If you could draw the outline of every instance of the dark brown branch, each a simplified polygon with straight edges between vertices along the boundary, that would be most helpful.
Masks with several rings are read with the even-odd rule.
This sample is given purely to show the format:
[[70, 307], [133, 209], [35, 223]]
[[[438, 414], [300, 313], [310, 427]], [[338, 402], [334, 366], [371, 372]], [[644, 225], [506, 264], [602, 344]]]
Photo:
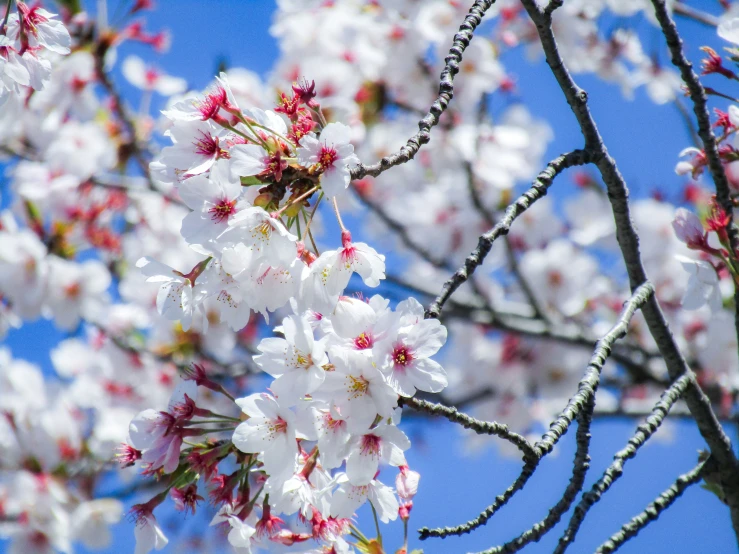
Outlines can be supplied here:
[[384, 157], [377, 163], [370, 165], [361, 164], [351, 169], [351, 176], [353, 180], [360, 179], [368, 175], [376, 177], [391, 167], [405, 163], [413, 159], [422, 146], [430, 141], [430, 130], [439, 123], [441, 116], [447, 108], [453, 96], [454, 90], [453, 82], [454, 76], [458, 73], [463, 54], [487, 10], [493, 5], [495, 0], [476, 0], [454, 38], [453, 43], [445, 60], [445, 65], [440, 75], [439, 92], [437, 98], [433, 103], [428, 112], [418, 123], [419, 130], [398, 152]]
[[[586, 148], [591, 154], [607, 187], [616, 225], [616, 236], [624, 260], [632, 291], [648, 280], [640, 254], [638, 235], [631, 221], [627, 186], [614, 160], [609, 154], [590, 112], [587, 102], [587, 95], [573, 80], [558, 50], [551, 26], [551, 18], [540, 9], [534, 0], [522, 0], [523, 5], [534, 22], [545, 53], [546, 60], [578, 122], [586, 144]], [[724, 488], [730, 492], [731, 505], [739, 507], [739, 472], [730, 441], [718, 421], [707, 397], [696, 383], [686, 389], [685, 399], [704, 439], [722, 470]], [[671, 380], [677, 380], [684, 374], [692, 373], [676, 343], [658, 301], [653, 296], [645, 305], [642, 310], [651, 333], [665, 361]], [[739, 516], [734, 521], [739, 525]], [[732, 509], [732, 515], [739, 510]]]
[[656, 520], [688, 487], [699, 482], [702, 478], [702, 471], [706, 462], [701, 462], [691, 471], [680, 476], [673, 485], [666, 490], [642, 512], [633, 518], [607, 541], [597, 548], [596, 552], [600, 554], [611, 553], [618, 549], [628, 540], [636, 535], [651, 522]]

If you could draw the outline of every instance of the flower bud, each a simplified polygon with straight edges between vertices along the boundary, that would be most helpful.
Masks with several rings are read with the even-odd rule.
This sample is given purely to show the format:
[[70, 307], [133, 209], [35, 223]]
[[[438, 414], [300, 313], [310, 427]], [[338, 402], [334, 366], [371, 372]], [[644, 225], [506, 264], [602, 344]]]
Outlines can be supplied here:
[[699, 248], [705, 242], [703, 226], [697, 216], [684, 208], [679, 208], [676, 212], [675, 217], [672, 222], [672, 226], [678, 239], [690, 248]]

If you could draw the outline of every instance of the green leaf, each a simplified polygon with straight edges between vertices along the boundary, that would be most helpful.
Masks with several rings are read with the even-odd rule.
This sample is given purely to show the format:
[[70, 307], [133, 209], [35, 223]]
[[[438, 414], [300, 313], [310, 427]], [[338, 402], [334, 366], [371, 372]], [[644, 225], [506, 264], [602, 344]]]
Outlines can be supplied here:
[[242, 187], [243, 186], [249, 186], [260, 185], [264, 184], [264, 183], [254, 176], [250, 176], [246, 177], [241, 177], [240, 179]]

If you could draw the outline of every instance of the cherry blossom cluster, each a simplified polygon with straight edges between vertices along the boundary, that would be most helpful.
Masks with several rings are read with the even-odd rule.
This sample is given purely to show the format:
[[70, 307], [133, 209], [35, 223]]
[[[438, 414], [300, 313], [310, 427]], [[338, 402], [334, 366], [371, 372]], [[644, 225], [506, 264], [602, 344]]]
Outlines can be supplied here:
[[[350, 521], [357, 509], [367, 501], [382, 523], [401, 517], [407, 521], [420, 476], [409, 468], [404, 455], [411, 442], [397, 426], [400, 420], [399, 395], [409, 397], [417, 391], [440, 392], [447, 383], [445, 371], [431, 358], [446, 341], [446, 329], [436, 320], [423, 320], [423, 308], [413, 299], [403, 302], [393, 311], [386, 300], [376, 295], [367, 301], [351, 297], [341, 297], [329, 317], [313, 312], [287, 316], [278, 329], [282, 336], [262, 339], [254, 362], [275, 379], [269, 387], [271, 393], [256, 393], [234, 401], [243, 414], [238, 419], [198, 407], [196, 385], [233, 397], [196, 365], [188, 374], [190, 380], [177, 389], [165, 413], [147, 409], [134, 418], [129, 429], [130, 445], [123, 448], [120, 456], [126, 464], [140, 464], [146, 473], [172, 475], [168, 489], [178, 508], [195, 510], [199, 497], [196, 484], [202, 476], [211, 501], [221, 508], [212, 523], [226, 525], [230, 544], [245, 551], [270, 542], [291, 545], [312, 539], [325, 545], [326, 551], [347, 552], [346, 534], [368, 547], [369, 543]], [[152, 511], [167, 497], [166, 491], [145, 504], [135, 507], [137, 546], [143, 552], [167, 543]], [[381, 464], [398, 467], [394, 490], [380, 481]], [[186, 438], [205, 435], [207, 439], [193, 445]], [[228, 473], [223, 470], [236, 461], [236, 472]], [[232, 433], [219, 440], [230, 426]]]
[[[366, 537], [354, 513], [374, 511], [380, 521], [408, 520], [419, 477], [404, 457], [411, 444], [400, 428], [399, 397], [440, 393], [444, 401], [463, 402], [488, 390], [469, 407], [469, 413], [525, 433], [547, 424], [573, 394], [591, 353], [590, 346], [615, 320], [629, 289], [623, 277], [610, 271], [616, 242], [609, 201], [600, 183], [584, 170], [571, 173], [577, 192], [561, 199], [554, 193], [527, 209], [445, 310], [443, 324], [426, 318], [418, 299], [431, 299], [517, 194], [542, 168], [554, 130], [518, 103], [515, 70], [504, 63], [506, 54], [523, 48], [538, 57], [536, 30], [517, 0], [496, 1], [467, 48], [454, 81], [454, 100], [415, 159], [377, 176], [350, 181], [351, 168], [399, 151], [433, 102], [448, 46], [470, 6], [461, 1], [280, 0], [272, 29], [280, 54], [267, 81], [247, 69], [228, 68], [202, 92], [189, 91], [186, 81], [124, 52], [130, 40], [165, 51], [170, 37], [138, 20], [152, 2], [137, 0], [111, 26], [102, 8], [92, 17], [66, 1], [58, 17], [36, 4], [12, 1], [0, 28], [0, 142], [9, 181], [7, 208], [0, 213], [0, 337], [42, 316], [70, 335], [50, 352], [54, 376], [3, 351], [0, 358], [0, 531], [17, 552], [69, 552], [73, 543], [106, 549], [109, 529], [124, 513], [116, 491], [101, 494], [97, 486], [114, 470], [125, 481], [138, 471], [161, 485], [157, 493], [138, 502], [131, 513], [139, 552], [163, 548], [168, 539], [153, 514], [165, 503], [185, 512], [206, 511], [206, 497], [218, 511], [213, 521], [239, 553], [259, 549], [317, 552], [382, 551], [377, 539]], [[730, 415], [739, 386], [736, 341], [729, 309], [739, 265], [727, 234], [725, 214], [700, 182], [708, 164], [703, 151], [685, 150], [676, 171], [686, 182], [683, 196], [637, 198], [631, 205], [645, 263], [673, 332], [723, 415]], [[554, 27], [571, 70], [596, 74], [630, 96], [642, 85], [654, 103], [670, 102], [680, 96], [680, 78], [643, 48], [635, 24], [643, 14], [652, 22], [651, 2], [566, 1], [554, 14]], [[609, 363], [596, 409], [637, 413], [659, 396], [666, 369], [639, 315], [614, 362]], [[721, 155], [734, 193], [739, 189], [736, 106], [730, 105], [715, 118]], [[734, 59], [704, 48], [706, 79], [736, 80]], [[138, 111], [116, 91], [115, 67], [142, 94]], [[719, 37], [737, 45], [737, 21], [729, 10], [718, 29]], [[382, 293], [365, 299], [368, 287]], [[464, 435], [473, 447], [482, 439]]]
[[0, 107], [12, 97], [19, 103], [29, 95], [29, 89], [35, 91], [43, 90], [50, 83], [52, 64], [51, 60], [70, 52], [71, 38], [66, 27], [49, 12], [38, 5], [30, 6], [24, 2], [17, 1], [15, 5], [17, 12], [11, 14], [9, 2], [0, 29]]

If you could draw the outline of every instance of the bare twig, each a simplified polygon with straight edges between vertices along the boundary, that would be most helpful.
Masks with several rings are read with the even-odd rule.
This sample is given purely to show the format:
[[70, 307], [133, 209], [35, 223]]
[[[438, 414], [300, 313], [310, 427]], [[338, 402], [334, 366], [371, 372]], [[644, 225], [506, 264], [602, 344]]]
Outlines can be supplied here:
[[459, 535], [467, 533], [483, 525], [517, 492], [523, 488], [542, 459], [551, 452], [554, 446], [567, 431], [573, 419], [585, 411], [590, 418], [588, 410], [598, 386], [601, 370], [616, 340], [624, 336], [630, 321], [637, 309], [643, 306], [655, 294], [651, 284], [646, 283], [635, 291], [631, 298], [627, 301], [618, 321], [612, 328], [597, 344], [589, 365], [578, 387], [578, 391], [570, 400], [566, 408], [550, 426], [550, 428], [534, 446], [536, 457], [527, 459], [517, 480], [501, 495], [475, 518], [458, 526], [432, 529], [426, 528], [419, 529], [419, 538], [423, 540], [429, 537], [439, 537], [444, 538], [450, 535]]
[[567, 168], [577, 165], [583, 165], [589, 161], [589, 156], [584, 150], [576, 150], [553, 159], [534, 181], [532, 187], [508, 207], [503, 218], [490, 230], [479, 237], [478, 246], [466, 259], [464, 266], [457, 270], [454, 274], [444, 285], [441, 293], [428, 308], [426, 312], [426, 318], [438, 318], [443, 306], [457, 289], [468, 280], [477, 267], [482, 264], [485, 258], [490, 251], [495, 240], [499, 237], [508, 233], [512, 222], [535, 202], [545, 196], [555, 177]]
[[642, 512], [634, 517], [607, 541], [597, 548], [596, 553], [608, 553], [613, 552], [619, 548], [628, 540], [637, 534], [650, 523], [658, 518], [664, 510], [668, 508], [688, 487], [699, 482], [702, 478], [702, 472], [705, 462], [701, 462], [691, 471], [682, 475], [666, 490]]
[[578, 427], [576, 439], [577, 447], [573, 464], [573, 471], [570, 481], [561, 498], [550, 510], [545, 518], [531, 527], [515, 539], [501, 546], [489, 549], [480, 554], [496, 554], [517, 552], [530, 543], [537, 541], [555, 526], [569, 509], [576, 496], [582, 489], [589, 465], [590, 428], [592, 420], [592, 414], [594, 407], [594, 397], [590, 397], [588, 404], [583, 411], [578, 414]]
[[[546, 60], [577, 120], [586, 143], [586, 149], [590, 152], [607, 188], [616, 225], [616, 236], [626, 268], [632, 290], [648, 280], [640, 254], [638, 235], [631, 220], [627, 186], [614, 160], [609, 154], [595, 123], [587, 103], [587, 94], [574, 82], [560, 54], [551, 26], [551, 18], [540, 9], [534, 0], [522, 0], [523, 5], [535, 24], [545, 55]], [[685, 399], [694, 417], [700, 431], [721, 469], [725, 491], [729, 491], [730, 505], [739, 507], [739, 472], [730, 441], [717, 419], [709, 400], [694, 380], [686, 390]], [[692, 373], [676, 343], [658, 301], [653, 296], [642, 309], [649, 329], [666, 363], [670, 378], [675, 381], [684, 374]], [[732, 508], [732, 519], [739, 534], [739, 517], [733, 517], [739, 510]]]
[[[516, 279], [527, 300], [531, 306], [536, 317], [545, 321], [549, 322], [549, 319], [545, 311], [541, 306], [528, 281], [521, 271], [513, 248], [507, 234], [504, 239], [508, 263], [511, 272]], [[477, 190], [471, 165], [466, 162], [465, 167], [467, 175], [468, 188], [473, 205], [489, 227], [493, 227], [495, 223], [494, 213], [485, 206]]]
[[465, 429], [471, 429], [476, 433], [497, 436], [513, 444], [522, 452], [524, 461], [536, 459], [537, 454], [527, 439], [521, 435], [510, 430], [507, 425], [494, 422], [481, 421], [459, 411], [455, 408], [429, 402], [421, 399], [400, 397], [399, 406], [408, 406], [418, 411], [422, 411], [431, 415], [442, 416], [452, 422], [461, 424]]
[[675, 2], [673, 5], [673, 11], [677, 14], [705, 25], [714, 28], [718, 26], [719, 22], [719, 18], [690, 6], [682, 2]]
[[575, 539], [578, 530], [591, 507], [602, 498], [602, 496], [622, 474], [625, 463], [636, 455], [638, 450], [658, 429], [672, 406], [681, 396], [694, 376], [685, 374], [681, 377], [666, 390], [654, 407], [649, 417], [638, 427], [636, 432], [628, 442], [627, 446], [616, 454], [613, 462], [605, 471], [602, 476], [583, 497], [575, 509], [568, 526], [560, 540], [554, 554], [562, 554]]
[[422, 145], [430, 142], [430, 129], [438, 124], [441, 116], [446, 109], [453, 96], [454, 88], [453, 83], [454, 77], [459, 71], [459, 66], [464, 52], [472, 38], [475, 30], [479, 25], [487, 10], [493, 5], [495, 0], [476, 0], [470, 9], [453, 41], [440, 76], [439, 91], [437, 98], [433, 103], [428, 112], [418, 123], [419, 130], [398, 152], [384, 157], [377, 163], [370, 165], [359, 164], [351, 170], [352, 180], [360, 179], [368, 175], [377, 176], [391, 167], [405, 163], [412, 159], [420, 149]]

